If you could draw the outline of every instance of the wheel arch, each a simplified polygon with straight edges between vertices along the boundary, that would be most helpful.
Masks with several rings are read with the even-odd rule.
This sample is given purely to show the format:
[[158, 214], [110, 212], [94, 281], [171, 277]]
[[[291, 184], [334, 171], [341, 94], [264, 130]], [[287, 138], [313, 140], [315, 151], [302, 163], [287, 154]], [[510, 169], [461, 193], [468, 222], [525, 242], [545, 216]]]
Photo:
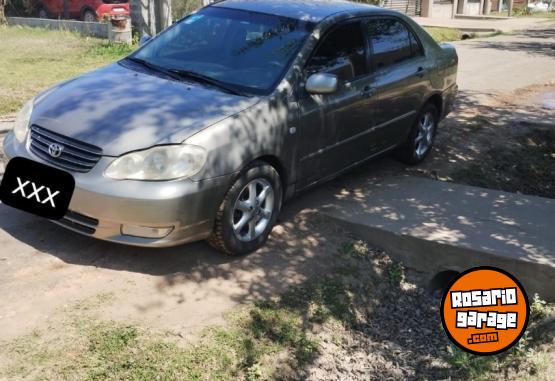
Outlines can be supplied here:
[[264, 162], [270, 165], [277, 171], [281, 181], [282, 188], [282, 192], [286, 192], [285, 191], [287, 184], [287, 175], [285, 167], [281, 161], [277, 156], [273, 155], [264, 155], [258, 157], [246, 165], [248, 165], [255, 161], [259, 161]]
[[434, 93], [424, 102], [423, 107], [427, 104], [430, 103], [434, 105], [438, 111], [438, 116], [441, 120], [441, 118], [443, 111], [443, 99], [441, 94], [439, 93]]
[[80, 12], [81, 18], [83, 18], [85, 13], [85, 12], [90, 11], [95, 14], [95, 15], [98, 19], [98, 15], [96, 11], [89, 5], [85, 5], [81, 8]]

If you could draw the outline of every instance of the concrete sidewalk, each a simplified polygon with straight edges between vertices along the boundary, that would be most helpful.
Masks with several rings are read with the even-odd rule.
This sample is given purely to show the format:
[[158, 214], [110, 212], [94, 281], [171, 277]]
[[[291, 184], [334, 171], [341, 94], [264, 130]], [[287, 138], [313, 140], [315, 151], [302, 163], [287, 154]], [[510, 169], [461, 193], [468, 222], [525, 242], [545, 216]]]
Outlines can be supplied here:
[[336, 195], [334, 201], [319, 208], [322, 213], [339, 221], [362, 238], [383, 249], [412, 268], [434, 275], [447, 270], [461, 271], [468, 268], [483, 265], [498, 266], [516, 275], [522, 282], [530, 295], [536, 292], [546, 299], [555, 301], [555, 200], [486, 189], [410, 176], [396, 176], [383, 179], [372, 186], [357, 189], [349, 194]]

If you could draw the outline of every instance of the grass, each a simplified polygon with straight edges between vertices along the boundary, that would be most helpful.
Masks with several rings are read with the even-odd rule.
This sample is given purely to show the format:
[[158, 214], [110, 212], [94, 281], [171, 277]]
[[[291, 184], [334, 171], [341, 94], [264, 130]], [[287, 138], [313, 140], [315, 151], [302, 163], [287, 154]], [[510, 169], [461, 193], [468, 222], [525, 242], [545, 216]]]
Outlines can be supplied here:
[[461, 168], [454, 170], [450, 175], [453, 181], [475, 186], [546, 197], [555, 198], [555, 132], [548, 129], [535, 128], [525, 134], [514, 139], [511, 143], [501, 147], [494, 147], [487, 151], [476, 160]]
[[[330, 277], [306, 282], [278, 296], [255, 302], [229, 314], [227, 326], [205, 328], [199, 339], [185, 345], [159, 333], [146, 331], [140, 327], [108, 321], [97, 321], [90, 317], [94, 306], [114, 302], [113, 294], [101, 294], [79, 301], [63, 310], [64, 315], [70, 320], [63, 328], [63, 336], [50, 337], [48, 332], [36, 332], [3, 345], [10, 358], [8, 367], [0, 370], [0, 377], [13, 378], [70, 380], [133, 380], [176, 379], [197, 380], [214, 379], [223, 380], [279, 378], [283, 369], [301, 370], [313, 360], [320, 347], [320, 339], [313, 334], [311, 327], [339, 322], [348, 326], [354, 323], [355, 317], [351, 308], [351, 297], [347, 287], [335, 278]], [[351, 257], [359, 257], [368, 251], [367, 245], [359, 241], [345, 247]]]
[[62, 31], [14, 26], [0, 26], [0, 92], [0, 115], [8, 114], [16, 112], [26, 100], [32, 97], [42, 90], [54, 84], [112, 62], [130, 53], [133, 48], [124, 44], [116, 44], [66, 31]]
[[[538, 18], [555, 19], [555, 11], [547, 12], [532, 12], [528, 13], [523, 9], [514, 9], [513, 12], [512, 17], [531, 18]], [[509, 17], [508, 16], [508, 11], [502, 11], [500, 12], [493, 12], [490, 14], [497, 16]]]
[[[212, 379], [227, 380], [268, 378], [277, 370], [276, 358], [283, 358], [284, 365], [300, 369], [311, 361], [319, 346], [318, 341], [305, 330], [305, 324], [315, 323], [322, 324], [335, 316], [344, 318], [348, 313], [342, 288], [336, 283], [323, 281], [311, 283], [286, 293], [279, 297], [254, 303], [229, 316], [229, 326], [207, 328], [198, 342], [193, 343], [185, 348], [159, 334], [148, 332], [138, 327], [111, 322], [96, 322], [92, 320], [76, 320], [71, 325], [74, 331], [73, 338], [53, 341], [36, 332], [8, 344], [6, 348], [13, 361], [3, 375], [8, 378], [53, 379], [118, 380], [183, 379], [191, 380]], [[84, 304], [89, 305], [94, 298]], [[79, 303], [78, 311], [84, 303]]]
[[[8, 343], [0, 343], [9, 357], [8, 366], [0, 370], [0, 378], [50, 380], [208, 380], [302, 379], [307, 375], [305, 371], [332, 341], [337, 348], [357, 348], [349, 344], [361, 337], [374, 338], [372, 353], [383, 351], [395, 363], [408, 354], [427, 371], [431, 365], [426, 362], [430, 354], [443, 353], [446, 366], [437, 369], [417, 378], [474, 379], [499, 379], [512, 374], [544, 377], [549, 366], [549, 358], [537, 346], [552, 335], [535, 329], [540, 323], [551, 315], [554, 308], [536, 296], [531, 304], [532, 317], [529, 331], [518, 345], [503, 355], [484, 357], [467, 354], [453, 346], [443, 349], [448, 342], [438, 328], [439, 318], [436, 312], [432, 322], [415, 307], [439, 301], [428, 298], [413, 301], [405, 286], [405, 271], [402, 265], [391, 261], [382, 253], [371, 251], [363, 241], [352, 241], [344, 245], [338, 254], [347, 265], [333, 274], [306, 281], [280, 295], [255, 302], [229, 314], [226, 325], [206, 328], [197, 340], [186, 342], [178, 341], [163, 333], [147, 330], [137, 326], [109, 321], [99, 321], [90, 315], [95, 305], [115, 302], [112, 294], [101, 294], [78, 302], [63, 313], [71, 320], [63, 323], [59, 331], [50, 328], [42, 332], [37, 331]], [[425, 353], [412, 347], [404, 348], [400, 355], [390, 353], [393, 348], [403, 348], [402, 341], [392, 347], [386, 345], [402, 331], [413, 332], [407, 338], [407, 345], [416, 345], [430, 335], [419, 332], [423, 328], [440, 337], [444, 345], [427, 344]], [[362, 341], [360, 346], [367, 349], [367, 342]], [[399, 320], [399, 326], [389, 325]], [[374, 366], [389, 366], [384, 362]], [[334, 351], [327, 356], [336, 356]]]
[[434, 27], [425, 27], [425, 30], [438, 42], [445, 42], [461, 40], [462, 38], [462, 34], [459, 30], [454, 28]]

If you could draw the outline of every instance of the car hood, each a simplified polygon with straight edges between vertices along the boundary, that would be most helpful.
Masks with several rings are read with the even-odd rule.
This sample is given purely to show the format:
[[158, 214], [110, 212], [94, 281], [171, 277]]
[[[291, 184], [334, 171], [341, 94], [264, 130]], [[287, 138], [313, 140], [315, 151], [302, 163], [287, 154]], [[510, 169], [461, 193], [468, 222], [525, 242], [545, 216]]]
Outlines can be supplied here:
[[193, 82], [182, 82], [169, 79], [147, 71], [118, 63], [115, 63], [65, 82], [42, 93], [35, 100], [31, 123], [60, 134], [100, 147], [106, 156], [117, 156], [127, 152], [162, 144], [179, 143], [196, 132], [219, 121], [235, 114], [255, 104], [260, 99], [255, 97], [244, 97], [223, 92], [218, 89]]

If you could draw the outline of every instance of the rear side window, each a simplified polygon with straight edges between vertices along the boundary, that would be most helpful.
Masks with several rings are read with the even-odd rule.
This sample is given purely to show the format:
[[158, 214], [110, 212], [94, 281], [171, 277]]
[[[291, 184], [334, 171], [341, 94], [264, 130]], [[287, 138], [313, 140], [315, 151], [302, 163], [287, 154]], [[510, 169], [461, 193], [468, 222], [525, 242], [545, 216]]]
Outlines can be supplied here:
[[368, 35], [373, 51], [373, 59], [377, 68], [380, 68], [398, 63], [422, 54], [421, 48], [415, 36], [407, 28], [401, 21], [391, 18], [385, 19], [374, 19], [369, 21], [368, 26]]
[[338, 27], [325, 36], [324, 40], [317, 48], [309, 62], [307, 68], [308, 73], [325, 72], [335, 74], [342, 80], [351, 80], [359, 76], [367, 73], [364, 42], [360, 24], [359, 22], [352, 22]]
[[417, 56], [421, 56], [423, 55], [423, 51], [421, 46], [413, 32], [412, 33], [409, 29], [409, 39], [410, 37], [412, 55], [413, 57]]

